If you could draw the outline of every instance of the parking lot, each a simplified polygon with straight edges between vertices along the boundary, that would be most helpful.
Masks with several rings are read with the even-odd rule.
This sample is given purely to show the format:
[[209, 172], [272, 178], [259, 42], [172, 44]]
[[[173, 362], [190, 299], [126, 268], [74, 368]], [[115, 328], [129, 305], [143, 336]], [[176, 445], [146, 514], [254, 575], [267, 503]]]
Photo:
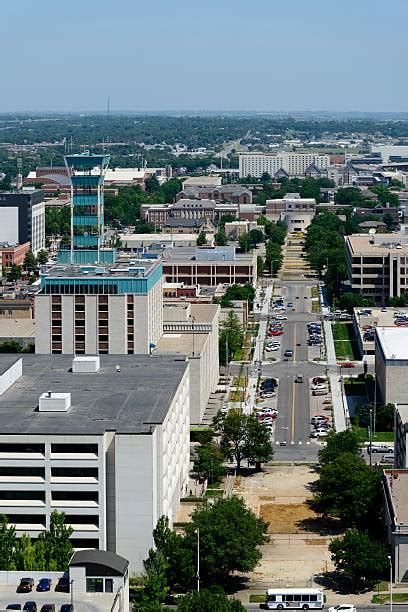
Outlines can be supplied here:
[[[0, 611], [7, 610], [7, 606], [11, 604], [20, 604], [22, 610], [24, 605], [28, 601], [34, 601], [37, 605], [38, 612], [40, 612], [43, 604], [55, 604], [55, 612], [60, 612], [62, 604], [71, 604], [70, 593], [61, 593], [53, 591], [43, 593], [34, 591], [30, 593], [17, 593], [15, 585], [0, 585]], [[74, 594], [74, 606], [75, 612], [106, 612], [110, 610], [114, 599], [114, 594], [98, 593], [90, 594], [78, 593]]]

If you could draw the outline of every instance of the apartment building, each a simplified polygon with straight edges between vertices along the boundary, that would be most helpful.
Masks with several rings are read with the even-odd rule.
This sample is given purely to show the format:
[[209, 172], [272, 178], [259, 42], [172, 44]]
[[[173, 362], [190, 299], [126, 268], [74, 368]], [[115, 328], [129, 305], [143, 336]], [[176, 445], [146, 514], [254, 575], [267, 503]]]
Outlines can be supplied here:
[[166, 281], [170, 283], [183, 283], [187, 285], [216, 286], [220, 284], [251, 284], [255, 286], [257, 279], [257, 260], [255, 251], [251, 253], [236, 253], [235, 247], [212, 247], [186, 248], [180, 247], [166, 250], [163, 254], [163, 271]]
[[169, 303], [164, 305], [163, 335], [156, 346], [155, 354], [178, 354], [187, 356], [190, 364], [190, 422], [200, 425], [211, 394], [215, 392], [219, 378], [219, 346], [218, 337], [220, 309], [219, 305], [211, 304]]
[[0, 192], [0, 242], [12, 245], [22, 245], [29, 242], [32, 251], [35, 255], [40, 250], [45, 248], [45, 212], [44, 195], [42, 191], [33, 189], [28, 191], [6, 191]]
[[375, 330], [375, 371], [379, 398], [384, 403], [405, 404], [407, 395], [405, 386], [402, 381], [405, 381], [408, 370], [408, 328], [386, 327], [377, 327]]
[[189, 464], [189, 364], [185, 358], [160, 356], [55, 356], [35, 355], [13, 356], [2, 354], [0, 361], [0, 512], [7, 515], [11, 524], [15, 525], [17, 537], [27, 532], [34, 540], [48, 527], [52, 510], [65, 512], [67, 524], [73, 527], [71, 542], [75, 549], [104, 549], [121, 555], [130, 561], [130, 573], [142, 571], [142, 562], [152, 544], [152, 532], [160, 516], [165, 515], [173, 522], [178, 511], [181, 492], [187, 483]]
[[122, 354], [149, 353], [151, 347], [157, 343], [162, 334], [162, 263], [157, 260], [134, 260], [119, 262], [109, 266], [102, 266], [57, 265], [50, 268], [41, 276], [41, 291], [35, 296], [36, 326], [36, 354]]
[[263, 173], [267, 173], [273, 178], [279, 178], [282, 171], [284, 176], [293, 177], [304, 177], [309, 167], [313, 165], [320, 170], [328, 168], [330, 164], [330, 156], [326, 154], [310, 153], [297, 153], [284, 152], [264, 153], [243, 153], [239, 154], [239, 174], [240, 178], [245, 178], [249, 176], [260, 178]]
[[397, 234], [358, 234], [345, 237], [347, 271], [352, 290], [374, 299], [377, 304], [385, 305], [389, 297], [399, 296], [408, 290], [408, 235], [400, 233]]
[[30, 251], [30, 243], [26, 242], [22, 244], [11, 244], [7, 242], [5, 243], [0, 243], [0, 255], [2, 268], [4, 268], [8, 271], [14, 265], [22, 266], [24, 262], [26, 254]]

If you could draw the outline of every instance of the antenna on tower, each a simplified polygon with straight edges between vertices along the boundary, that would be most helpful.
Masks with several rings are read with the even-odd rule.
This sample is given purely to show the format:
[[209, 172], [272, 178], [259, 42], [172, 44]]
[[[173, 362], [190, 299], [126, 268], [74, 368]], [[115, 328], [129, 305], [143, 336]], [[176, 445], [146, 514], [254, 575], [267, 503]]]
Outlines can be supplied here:
[[17, 158], [17, 165], [18, 171], [16, 183], [16, 188], [19, 192], [22, 188], [23, 181], [22, 176], [22, 158]]

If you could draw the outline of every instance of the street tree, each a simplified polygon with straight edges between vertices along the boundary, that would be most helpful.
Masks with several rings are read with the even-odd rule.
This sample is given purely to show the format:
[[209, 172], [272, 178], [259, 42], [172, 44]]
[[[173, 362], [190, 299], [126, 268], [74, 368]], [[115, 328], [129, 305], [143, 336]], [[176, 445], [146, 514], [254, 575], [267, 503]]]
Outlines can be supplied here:
[[143, 561], [144, 570], [143, 581], [143, 588], [141, 594], [141, 601], [133, 609], [148, 612], [161, 612], [162, 606], [169, 589], [167, 578], [168, 565], [164, 557], [163, 553], [155, 549], [149, 549], [148, 558]]
[[37, 257], [37, 263], [40, 265], [45, 265], [48, 261], [49, 258], [48, 255], [47, 251], [43, 249], [42, 249], [38, 252]]
[[66, 571], [73, 552], [73, 548], [69, 538], [73, 532], [73, 527], [68, 527], [65, 523], [65, 515], [63, 512], [53, 511], [50, 518], [50, 525], [49, 530], [41, 533], [38, 538], [38, 541], [42, 541], [44, 545], [44, 550], [46, 569], [50, 571]]
[[184, 596], [178, 603], [177, 610], [180, 612], [245, 612], [245, 609], [239, 600], [228, 598], [225, 592], [215, 592], [212, 590], [206, 589], [202, 589], [199, 591], [194, 591]]
[[[374, 411], [374, 404], [367, 404], [361, 405], [356, 408], [356, 415], [359, 419], [359, 424], [364, 427], [370, 427], [370, 418], [373, 419], [375, 414], [375, 426], [378, 431], [393, 431], [394, 425], [395, 405], [392, 403], [388, 403], [384, 405], [377, 405]], [[371, 416], [369, 415], [371, 410]], [[371, 424], [373, 426], [373, 420]]]
[[252, 247], [256, 247], [260, 243], [264, 242], [264, 236], [263, 232], [259, 229], [253, 228], [255, 229], [250, 230], [249, 235], [250, 240]]
[[225, 366], [237, 350], [242, 347], [243, 339], [243, 330], [238, 318], [235, 313], [231, 310], [228, 314], [226, 319], [220, 324], [219, 343], [219, 356], [220, 364]]
[[342, 294], [338, 302], [338, 306], [342, 309], [346, 310], [351, 314], [354, 307], [373, 307], [375, 304], [374, 299], [370, 297], [366, 297], [361, 294], [355, 293], [347, 292]]
[[264, 424], [257, 420], [256, 415], [250, 415], [246, 421], [246, 434], [243, 447], [244, 456], [248, 461], [250, 463], [255, 464], [257, 470], [261, 470], [261, 463], [265, 463], [271, 461], [274, 453], [269, 431]]
[[217, 246], [225, 246], [227, 243], [227, 239], [224, 228], [223, 227], [219, 227], [218, 232], [214, 235], [214, 239]]
[[193, 469], [201, 479], [207, 479], [211, 483], [218, 480], [225, 472], [225, 469], [223, 465], [224, 457], [219, 448], [213, 443], [208, 443], [210, 444], [201, 445], [196, 448]]
[[21, 267], [15, 264], [13, 264], [8, 275], [9, 279], [12, 281], [16, 282], [21, 279], [22, 273]]
[[329, 548], [332, 560], [337, 570], [342, 572], [347, 576], [358, 581], [362, 579], [370, 583], [386, 576], [389, 564], [387, 548], [381, 543], [371, 539], [369, 535], [356, 529], [346, 530], [346, 532], [343, 537], [336, 538], [330, 543]]
[[319, 478], [315, 485], [315, 493], [311, 505], [316, 512], [324, 516], [340, 519], [345, 525], [354, 526], [366, 524], [376, 518], [380, 507], [381, 489], [381, 475], [379, 471], [368, 466], [362, 458], [350, 452], [345, 452], [332, 461], [322, 466]]
[[340, 455], [345, 452], [354, 454], [356, 456], [360, 456], [360, 444], [358, 436], [356, 432], [350, 429], [348, 429], [341, 432], [330, 431], [328, 436], [326, 439], [326, 445], [319, 450], [319, 460], [321, 465], [324, 465], [333, 461]]
[[39, 569], [36, 564], [37, 562], [36, 547], [36, 543], [33, 543], [29, 535], [23, 532], [21, 538], [17, 539], [15, 545], [15, 550], [14, 554], [15, 566], [21, 571], [31, 571]]
[[15, 526], [9, 524], [8, 519], [6, 515], [0, 515], [0, 571], [7, 571], [15, 569], [14, 554], [16, 543], [16, 533]]
[[253, 246], [250, 235], [246, 233], [240, 236], [239, 235], [238, 241], [241, 251], [245, 252], [245, 253], [251, 250]]
[[195, 575], [194, 553], [186, 544], [185, 538], [170, 529], [168, 517], [162, 516], [158, 521], [153, 533], [153, 538], [155, 546], [155, 550], [162, 556], [162, 562], [166, 572], [166, 584], [172, 589], [176, 585], [180, 585], [186, 588], [190, 587]]
[[267, 541], [266, 533], [267, 529], [267, 524], [250, 510], [241, 498], [233, 496], [225, 499], [220, 498], [212, 505], [206, 505], [198, 507], [193, 514], [191, 522], [185, 528], [186, 534], [185, 538], [187, 546], [193, 553], [195, 559], [197, 552], [197, 530], [199, 531], [200, 545], [200, 575], [204, 584], [211, 584], [215, 582], [224, 580], [233, 572], [247, 572], [253, 570], [261, 558], [261, 554], [258, 547]]
[[262, 256], [258, 255], [257, 258], [257, 275], [258, 277], [262, 276], [264, 272], [265, 266], [264, 258]]
[[31, 250], [30, 250], [26, 253], [24, 261], [24, 268], [27, 272], [32, 273], [36, 272], [37, 266], [37, 261], [35, 256]]

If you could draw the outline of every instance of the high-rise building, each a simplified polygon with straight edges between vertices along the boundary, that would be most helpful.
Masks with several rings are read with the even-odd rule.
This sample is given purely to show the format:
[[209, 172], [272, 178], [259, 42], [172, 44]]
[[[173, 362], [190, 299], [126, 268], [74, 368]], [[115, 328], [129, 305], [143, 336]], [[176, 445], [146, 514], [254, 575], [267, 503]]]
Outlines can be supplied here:
[[45, 247], [45, 207], [43, 193], [41, 190], [32, 190], [28, 191], [14, 191], [0, 192], [0, 242], [12, 245], [22, 245], [28, 242], [30, 243], [30, 247], [34, 254]]
[[53, 353], [60, 354], [147, 354], [162, 335], [163, 324], [162, 267], [161, 261], [143, 259], [126, 263], [118, 262], [112, 265], [57, 265], [49, 269], [41, 278], [41, 291], [35, 296], [36, 326], [36, 353], [45, 354]]
[[103, 249], [104, 239], [104, 178], [108, 167], [110, 156], [105, 154], [90, 154], [88, 151], [82, 154], [64, 156], [71, 184], [71, 238], [70, 253], [61, 250], [59, 260], [66, 263], [92, 263], [101, 262], [112, 263], [114, 259], [114, 252], [110, 249]]
[[289, 152], [276, 152], [272, 153], [244, 153], [239, 155], [239, 174], [240, 178], [245, 178], [249, 176], [260, 178], [263, 173], [268, 173], [272, 178], [293, 177], [304, 177], [309, 167], [314, 166], [320, 170], [324, 170], [328, 168], [330, 164], [330, 156], [326, 154]]

